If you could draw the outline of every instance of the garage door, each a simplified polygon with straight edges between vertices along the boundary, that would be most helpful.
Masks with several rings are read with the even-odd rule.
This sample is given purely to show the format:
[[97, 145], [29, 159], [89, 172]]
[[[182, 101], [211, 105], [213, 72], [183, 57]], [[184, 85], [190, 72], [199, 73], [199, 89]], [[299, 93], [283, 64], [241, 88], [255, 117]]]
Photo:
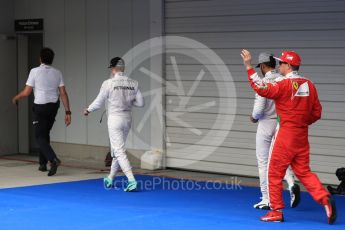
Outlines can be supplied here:
[[[323, 118], [310, 128], [311, 158], [312, 170], [316, 171], [324, 183], [338, 183], [334, 173], [336, 168], [345, 166], [345, 20], [345, 2], [334, 0], [288, 0], [283, 2], [283, 6], [274, 0], [262, 0], [259, 5], [255, 0], [244, 1], [240, 0], [165, 0], [165, 32], [167, 36], [180, 36], [195, 40], [194, 46], [184, 48], [167, 45], [166, 66], [166, 115], [167, 167], [251, 176], [258, 176], [255, 155], [255, 134], [256, 126], [249, 122], [254, 96], [246, 81], [246, 75], [239, 54], [242, 48], [250, 48], [255, 58], [260, 52], [267, 51], [279, 55], [283, 49], [291, 49], [297, 51], [302, 57], [301, 73], [316, 83], [323, 108]], [[213, 56], [199, 59], [194, 56], [195, 52], [204, 52], [208, 48], [221, 59]], [[210, 66], [219, 67], [215, 74]], [[230, 71], [222, 69], [223, 65]]]

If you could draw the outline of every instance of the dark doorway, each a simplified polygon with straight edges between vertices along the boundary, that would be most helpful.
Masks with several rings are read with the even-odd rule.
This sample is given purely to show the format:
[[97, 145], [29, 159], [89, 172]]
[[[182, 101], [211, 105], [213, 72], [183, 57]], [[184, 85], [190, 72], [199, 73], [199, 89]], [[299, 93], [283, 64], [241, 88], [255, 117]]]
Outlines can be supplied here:
[[[39, 54], [44, 42], [42, 33], [26, 33], [22, 34], [17, 34], [17, 50], [18, 62], [17, 60], [18, 68], [18, 92], [25, 86], [29, 73], [31, 69], [40, 65], [39, 58]], [[35, 95], [31, 94], [28, 99], [25, 99], [20, 102], [18, 108], [18, 129], [19, 149], [19, 153], [37, 155], [38, 153], [38, 147], [35, 141], [35, 137], [32, 123], [33, 119], [33, 115], [32, 108]]]
[[[29, 75], [30, 70], [40, 65], [39, 57], [40, 51], [43, 47], [43, 38], [42, 34], [28, 34], [28, 73]], [[38, 154], [39, 149], [36, 143], [34, 133], [32, 122], [33, 120], [33, 114], [32, 109], [34, 100], [34, 96], [32, 93], [29, 98], [29, 148], [30, 154], [34, 154], [34, 155]]]

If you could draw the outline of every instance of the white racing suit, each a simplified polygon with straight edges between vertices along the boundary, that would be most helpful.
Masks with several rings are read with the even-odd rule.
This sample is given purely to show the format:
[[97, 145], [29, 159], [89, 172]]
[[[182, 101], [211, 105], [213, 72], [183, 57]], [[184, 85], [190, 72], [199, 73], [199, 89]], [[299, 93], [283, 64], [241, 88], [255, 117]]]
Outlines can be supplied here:
[[124, 73], [117, 73], [115, 76], [103, 82], [101, 89], [96, 99], [90, 105], [87, 110], [90, 112], [100, 109], [106, 102], [106, 107], [108, 114], [108, 130], [111, 147], [111, 154], [113, 158], [110, 175], [109, 175], [113, 180], [120, 167], [129, 180], [135, 180], [126, 153], [125, 143], [131, 127], [131, 122], [132, 118], [131, 113], [132, 106], [140, 107], [144, 107], [144, 99], [138, 87], [138, 82], [124, 75]]
[[[252, 115], [253, 118], [259, 120], [257, 129], [256, 138], [256, 155], [258, 163], [259, 176], [261, 193], [262, 193], [262, 200], [269, 201], [268, 190], [268, 169], [270, 154], [270, 148], [272, 141], [274, 137], [277, 126], [277, 116], [274, 101], [260, 96], [256, 93], [255, 100]], [[262, 81], [269, 82], [274, 82], [277, 77], [282, 77], [277, 71], [273, 70], [266, 73]], [[294, 175], [290, 167], [286, 171], [285, 179], [288, 184], [289, 189], [295, 184]]]

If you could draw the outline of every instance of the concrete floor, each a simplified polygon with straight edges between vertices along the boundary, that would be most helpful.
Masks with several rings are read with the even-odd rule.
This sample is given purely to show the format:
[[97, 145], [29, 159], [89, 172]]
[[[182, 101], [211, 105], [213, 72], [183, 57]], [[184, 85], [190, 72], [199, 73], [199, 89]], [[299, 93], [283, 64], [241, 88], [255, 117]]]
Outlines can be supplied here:
[[56, 176], [48, 177], [46, 172], [42, 172], [38, 171], [37, 157], [23, 156], [9, 156], [11, 157], [0, 158], [0, 173], [1, 177], [0, 182], [0, 188], [6, 188], [27, 186], [34, 185], [55, 183], [60, 182], [75, 181], [87, 179], [91, 179], [100, 178], [104, 174], [100, 170], [96, 170], [84, 168], [76, 167], [64, 166], [59, 167], [58, 172]]
[[[47, 172], [42, 172], [38, 171], [37, 156], [19, 155], [12, 155], [10, 156], [4, 156], [0, 157], [0, 173], [1, 177], [0, 182], [0, 188], [9, 188], [62, 182], [76, 181], [101, 178], [107, 175], [109, 168], [102, 166], [98, 163], [86, 162], [79, 162], [75, 160], [68, 159], [62, 159], [62, 164], [58, 169], [57, 174], [51, 177], [47, 177]], [[136, 174], [158, 176], [183, 179], [189, 179], [199, 181], [214, 181], [226, 183], [237, 184], [244, 186], [259, 186], [258, 178], [250, 178], [227, 175], [216, 174], [197, 172], [167, 169], [168, 170], [159, 170], [153, 171], [134, 168], [135, 175]]]

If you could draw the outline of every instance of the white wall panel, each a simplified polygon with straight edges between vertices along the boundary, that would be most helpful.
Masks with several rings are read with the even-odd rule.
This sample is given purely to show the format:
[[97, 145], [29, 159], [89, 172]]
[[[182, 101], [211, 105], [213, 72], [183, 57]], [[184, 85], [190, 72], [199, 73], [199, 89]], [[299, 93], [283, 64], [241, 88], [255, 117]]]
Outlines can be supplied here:
[[[302, 58], [302, 64], [307, 66], [311, 65], [340, 66], [344, 65], [342, 60], [345, 58], [345, 48], [325, 48], [320, 50], [313, 48], [305, 48], [303, 49], [298, 49], [299, 53]], [[239, 56], [241, 49], [233, 48], [227, 48], [226, 47], [219, 49], [213, 49], [221, 58], [225, 64], [236, 65], [242, 64], [241, 59], [240, 61]], [[268, 48], [264, 49], [260, 48], [252, 48], [251, 50], [255, 58], [261, 52], [266, 52], [267, 50], [277, 55], [280, 55], [282, 49], [272, 49]], [[189, 58], [180, 54], [176, 54], [176, 60], [181, 63], [186, 64], [197, 64], [197, 60]], [[190, 56], [197, 51], [191, 49], [186, 51]], [[205, 57], [203, 57], [203, 62], [207, 64], [210, 61]], [[178, 49], [170, 49], [167, 51], [171, 52], [178, 51]], [[167, 58], [167, 63], [170, 64], [170, 59]], [[223, 64], [221, 63], [215, 63], [218, 64]], [[285, 44], [284, 48], [287, 46]]]
[[[87, 80], [86, 84], [87, 90], [87, 100], [83, 105], [85, 109], [95, 99], [98, 94], [103, 81], [109, 78], [110, 72], [108, 68], [109, 62], [109, 52], [108, 48], [109, 40], [108, 25], [109, 27], [108, 14], [108, 0], [92, 1], [94, 0], [86, 0], [86, 16], [87, 14], [86, 23], [87, 26], [86, 31], [86, 60]], [[92, 114], [86, 118], [87, 122], [87, 144], [92, 145], [98, 145], [105, 146], [109, 145], [107, 128], [106, 115], [104, 115], [103, 122], [99, 122], [105, 107], [100, 110]], [[102, 14], [98, 13], [100, 12], [105, 12]]]
[[[165, 111], [165, 97], [164, 92], [165, 90], [162, 82], [155, 81], [151, 80], [150, 90], [157, 89], [158, 100], [154, 100], [151, 96], [150, 104], [146, 104], [146, 106], [152, 106], [155, 102], [155, 112], [152, 112], [150, 117], [151, 127], [150, 140], [152, 148], [162, 149], [165, 155], [165, 121], [164, 117]], [[164, 0], [150, 0], [150, 37], [162, 36], [163, 32], [164, 22]], [[161, 52], [161, 54], [151, 58], [151, 71], [164, 79], [166, 78], [163, 71], [164, 65], [163, 66], [164, 53], [163, 40], [160, 40], [161, 43], [159, 49]], [[154, 52], [151, 48], [157, 45], [155, 42], [151, 42], [150, 52], [150, 56]], [[164, 154], [163, 157], [163, 168], [166, 164]]]
[[[280, 50], [283, 43], [286, 48], [292, 47], [297, 48], [312, 48], [316, 47], [329, 48], [345, 48], [345, 43], [341, 30], [331, 30], [321, 34], [318, 30], [314, 31], [294, 31], [292, 34], [291, 31], [254, 31], [211, 33], [178, 33], [179, 36], [186, 36], [190, 38], [195, 39], [202, 43], [206, 43], [208, 47], [215, 49], [227, 47], [242, 49], [244, 46], [248, 48], [270, 48], [268, 49], [276, 48]], [[297, 38], [304, 38], [302, 39], [295, 39]], [[326, 39], [329, 42], [325, 42]]]
[[[298, 14], [291, 12], [288, 16], [288, 23], [285, 17], [281, 17], [278, 13], [274, 15], [269, 15], [265, 14], [259, 15], [246, 15], [209, 17], [199, 17], [195, 21], [196, 17], [172, 18], [166, 18], [166, 27], [170, 34], [171, 33], [190, 32], [190, 33], [197, 32], [215, 32], [248, 31], [254, 31], [261, 30], [268, 31], [305, 30], [326, 30], [345, 29], [345, 26], [343, 22], [345, 19], [345, 12], [336, 12], [328, 13], [330, 12], [320, 13], [318, 12], [306, 14]], [[307, 28], [303, 22], [308, 22], [311, 22]], [[258, 16], [261, 18], [258, 22]]]
[[[132, 48], [133, 44], [133, 19], [132, 15], [133, 11], [133, 1], [128, 1], [114, 0], [109, 2], [109, 29], [108, 27], [109, 33], [109, 59], [117, 56], [122, 57]], [[133, 140], [132, 132], [130, 132], [127, 141], [127, 146], [131, 147], [134, 145]], [[128, 71], [129, 66], [127, 66], [125, 71]], [[126, 64], [130, 60], [125, 60]]]
[[[339, 84], [345, 84], [345, 80], [344, 76], [345, 66], [343, 65], [335, 66], [331, 66], [331, 68], [325, 68], [324, 64], [321, 66], [317, 65], [315, 66], [309, 65], [311, 66], [302, 66], [300, 70], [301, 74], [310, 79], [315, 83]], [[243, 65], [239, 64], [233, 65], [231, 64], [227, 66], [231, 73], [231, 77], [224, 78], [218, 77], [214, 78], [210, 73], [206, 73], [203, 79], [205, 81], [221, 81], [228, 80], [226, 81], [246, 82], [247, 80], [245, 73], [243, 73]], [[196, 78], [201, 68], [204, 68], [200, 65], [180, 65], [179, 70], [185, 81], [194, 81]], [[168, 64], [166, 67], [166, 76], [167, 80], [176, 80], [174, 74], [173, 70], [172, 65]], [[258, 61], [254, 60], [255, 64]]]
[[[85, 0], [74, 0], [72, 1], [65, 1], [65, 73], [66, 77], [65, 82], [70, 90], [69, 98], [72, 112], [74, 112], [74, 118], [71, 124], [67, 129], [66, 134], [66, 142], [70, 143], [87, 144], [87, 138], [86, 119], [79, 115], [83, 112], [86, 99], [86, 7]], [[64, 111], [62, 105], [60, 110]]]
[[[146, 13], [150, 11], [150, 0], [133, 0], [132, 5], [133, 22], [132, 27], [132, 47], [146, 40], [150, 37], [150, 14]], [[151, 121], [147, 119], [146, 124], [142, 129], [138, 130], [138, 126], [143, 122], [142, 119], [145, 115], [149, 106], [151, 101], [151, 97], [145, 97], [145, 108], [134, 108], [133, 110], [132, 129], [129, 138], [130, 142], [128, 144], [128, 148], [150, 149], [151, 129]], [[130, 77], [138, 81], [140, 89], [143, 93], [151, 91], [150, 90], [151, 81], [150, 77], [142, 73], [138, 68], [143, 68], [150, 69], [150, 50], [148, 45], [147, 48], [147, 54], [148, 59], [142, 63], [137, 63], [135, 56], [132, 64], [136, 65], [140, 65], [132, 73]]]
[[330, 11], [340, 11], [345, 7], [345, 3], [342, 1], [330, 1], [325, 4], [325, 1], [315, 0], [304, 1], [294, 0], [285, 1], [283, 7], [275, 0], [270, 0], [262, 1], [259, 5], [249, 1], [245, 2], [241, 0], [237, 0], [225, 1], [221, 0], [203, 1], [176, 1], [166, 0], [166, 18], [191, 17], [205, 17], [209, 16], [213, 17], [217, 16], [238, 15], [248, 15], [252, 14], [261, 15], [265, 14], [276, 15], [290, 15], [292, 11], [294, 13], [305, 14], [317, 12], [323, 12], [327, 13]]
[[[65, 5], [65, 1], [45, 0], [44, 9], [45, 14], [44, 23], [45, 30], [44, 35], [44, 45], [54, 49], [55, 55], [53, 66], [57, 68], [62, 72], [66, 85], [67, 93], [72, 94], [72, 89], [68, 84], [70, 76], [66, 75], [65, 68]], [[64, 119], [65, 115], [64, 110], [61, 105], [56, 118], [56, 121], [51, 132], [51, 140], [58, 142], [66, 142], [66, 129], [64, 123]], [[71, 118], [74, 119], [74, 114]]]
[[110, 57], [123, 56], [132, 46], [132, 39], [133, 21], [132, 14], [133, 10], [132, 1], [112, 0], [108, 2], [109, 6], [108, 11], [109, 17], [109, 53]]

